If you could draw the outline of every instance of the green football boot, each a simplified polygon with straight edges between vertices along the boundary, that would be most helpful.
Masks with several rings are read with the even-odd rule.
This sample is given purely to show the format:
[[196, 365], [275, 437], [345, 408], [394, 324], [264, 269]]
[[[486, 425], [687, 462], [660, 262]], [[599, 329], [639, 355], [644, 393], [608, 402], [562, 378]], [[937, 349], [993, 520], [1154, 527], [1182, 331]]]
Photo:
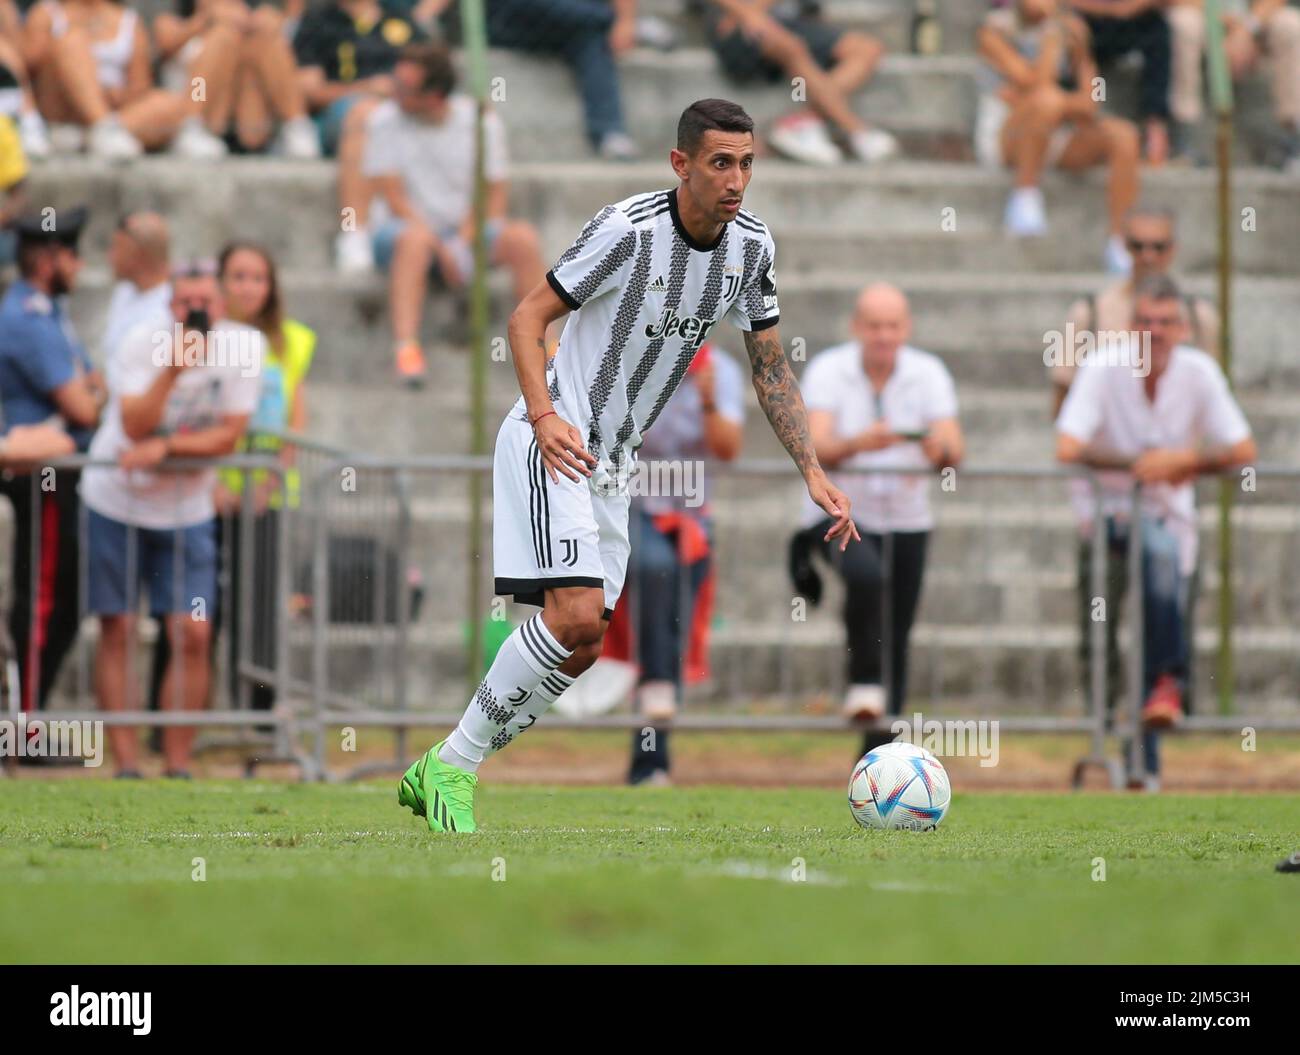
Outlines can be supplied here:
[[477, 776], [441, 761], [437, 756], [443, 742], [437, 743], [408, 769], [399, 786], [399, 804], [408, 807], [418, 816], [425, 817], [432, 832], [475, 832], [476, 828], [473, 812], [473, 798], [477, 783]]

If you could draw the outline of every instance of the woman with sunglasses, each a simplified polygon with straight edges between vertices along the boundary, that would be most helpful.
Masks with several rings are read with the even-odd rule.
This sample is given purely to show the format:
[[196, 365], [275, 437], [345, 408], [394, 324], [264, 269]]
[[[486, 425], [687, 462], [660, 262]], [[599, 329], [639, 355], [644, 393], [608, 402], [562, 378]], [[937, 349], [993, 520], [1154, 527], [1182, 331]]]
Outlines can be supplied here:
[[[240, 702], [241, 618], [252, 618], [250, 660], [262, 668], [272, 667], [275, 651], [276, 612], [273, 589], [277, 579], [277, 523], [280, 509], [297, 502], [298, 476], [293, 467], [293, 446], [282, 443], [282, 433], [304, 431], [307, 419], [303, 383], [315, 353], [316, 333], [301, 322], [285, 317], [276, 265], [267, 250], [251, 242], [230, 242], [210, 268], [217, 276], [228, 319], [256, 329], [262, 335], [259, 397], [237, 452], [278, 454], [282, 472], [221, 470], [214, 495], [217, 520], [219, 567], [228, 561], [229, 588], [218, 607], [213, 637], [214, 645], [223, 622], [226, 628], [228, 686], [232, 702]], [[269, 683], [255, 682], [248, 701], [253, 709], [268, 710], [274, 705], [274, 689]], [[252, 538], [245, 539], [241, 514], [244, 492], [250, 486], [254, 516]], [[154, 688], [156, 693], [166, 661], [165, 639], [160, 639], [154, 662]], [[252, 561], [252, 597], [242, 596], [246, 578], [239, 573], [243, 561]]]

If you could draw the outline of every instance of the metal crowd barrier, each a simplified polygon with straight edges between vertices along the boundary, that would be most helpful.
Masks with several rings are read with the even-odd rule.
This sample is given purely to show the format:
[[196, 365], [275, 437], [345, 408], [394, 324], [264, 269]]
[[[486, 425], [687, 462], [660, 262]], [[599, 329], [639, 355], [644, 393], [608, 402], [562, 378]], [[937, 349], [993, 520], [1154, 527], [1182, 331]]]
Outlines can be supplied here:
[[[175, 657], [177, 674], [171, 699], [162, 691], [161, 670], [142, 669], [141, 644], [153, 644], [149, 654], [154, 658], [168, 632], [163, 619], [152, 636], [147, 619], [140, 619], [127, 639], [127, 696], [139, 705], [109, 712], [101, 708], [92, 689], [92, 653], [98, 642], [98, 628], [88, 604], [89, 510], [78, 494], [74, 501], [65, 488], [78, 486], [81, 472], [89, 468], [117, 468], [116, 464], [80, 455], [58, 458], [24, 473], [5, 472], [4, 486], [11, 499], [25, 493], [29, 544], [28, 625], [26, 656], [8, 655], [2, 713], [12, 722], [19, 714], [65, 722], [96, 722], [111, 726], [215, 728], [240, 732], [236, 739], [196, 745], [196, 751], [232, 744], [256, 752], [248, 763], [292, 762], [307, 776], [316, 777], [312, 759], [299, 751], [296, 725], [301, 708], [292, 707], [288, 665], [281, 661], [280, 649], [289, 634], [288, 565], [273, 558], [288, 551], [288, 472], [275, 455], [243, 454], [216, 459], [175, 459], [147, 471], [165, 474], [202, 468], [239, 470], [243, 483], [237, 512], [220, 517], [216, 612], [199, 611], [176, 594], [170, 599], [173, 615], [191, 607], [191, 617], [222, 621], [224, 633], [214, 638], [209, 706], [201, 710], [184, 710], [187, 664], [183, 650]], [[42, 607], [39, 583], [44, 560], [60, 562], [67, 554], [62, 536], [49, 537], [45, 508], [57, 500], [62, 515], [72, 508], [77, 513], [75, 598], [62, 593]], [[53, 619], [68, 619], [68, 606], [72, 606], [72, 642], [51, 688], [47, 709], [37, 713], [41, 674], [40, 651]], [[139, 591], [136, 557], [139, 528], [128, 526], [128, 615], [147, 616]], [[255, 685], [273, 687], [276, 704], [265, 711], [249, 707]], [[255, 647], [255, 612], [269, 611], [271, 623], [262, 626], [269, 648]], [[253, 480], [267, 480], [266, 509], [256, 509]], [[244, 549], [237, 562], [231, 550], [237, 530]], [[16, 546], [17, 522], [10, 518], [9, 550]], [[15, 602], [15, 582], [8, 582], [9, 609]], [[237, 639], [238, 651], [214, 647], [217, 640], [229, 645]], [[16, 674], [22, 660], [29, 675], [25, 684]], [[231, 601], [238, 589], [240, 612]], [[158, 710], [144, 706], [154, 696]], [[272, 507], [279, 515], [262, 519]], [[178, 576], [173, 578], [174, 590], [182, 587]], [[232, 621], [238, 624], [237, 634], [229, 633]]]
[[[464, 562], [479, 561], [477, 588], [490, 591], [491, 544], [488, 531], [474, 541], [464, 536], [463, 489], [469, 474], [491, 472], [490, 458], [447, 456], [391, 459], [344, 455], [318, 463], [311, 506], [314, 584], [310, 682], [312, 752], [318, 771], [325, 768], [327, 728], [370, 726], [393, 729], [401, 736], [408, 728], [454, 725], [479, 675], [464, 668], [454, 635], [468, 599], [455, 593]], [[1129, 611], [1120, 640], [1131, 676], [1123, 703], [1110, 714], [1106, 703], [1105, 626], [1091, 622], [1092, 696], [1054, 716], [1031, 712], [1073, 690], [1074, 672], [1053, 669], [1046, 647], [1030, 648], [1030, 696], [1039, 706], [1009, 711], [993, 670], [984, 669], [974, 709], [952, 710], [942, 677], [943, 641], [926, 646], [936, 659], [917, 681], [929, 680], [928, 691], [912, 691], [900, 718], [928, 696], [923, 717], [939, 721], [996, 718], [1003, 732], [1088, 733], [1091, 747], [1076, 769], [1077, 780], [1088, 766], [1104, 767], [1113, 784], [1119, 782], [1120, 763], [1106, 751], [1107, 737], [1138, 729], [1142, 702], [1141, 546], [1130, 546]], [[850, 724], [833, 714], [799, 713], [794, 702], [841, 689], [842, 630], [837, 620], [823, 618], [813, 633], [796, 633], [789, 618], [775, 654], [774, 693], [762, 699], [742, 686], [749, 655], [733, 647], [719, 664], [711, 687], [688, 693], [688, 705], [673, 725], [681, 729], [847, 730]], [[728, 583], [763, 580], [770, 618], [789, 611], [793, 590], [785, 575], [785, 537], [769, 539], [765, 562], [730, 542], [723, 506], [784, 486], [789, 529], [798, 526], [797, 501], [804, 487], [787, 461], [777, 460], [707, 465], [714, 478], [715, 559], [720, 598], [728, 595]], [[417, 619], [403, 599], [382, 625], [334, 627], [327, 614], [340, 578], [328, 572], [330, 532], [349, 522], [375, 525], [381, 545], [391, 548], [399, 571], [374, 577], [372, 610], [379, 613], [384, 592], [410, 572], [427, 585], [434, 612]], [[1099, 486], [1089, 472], [1056, 467], [970, 466], [959, 469], [960, 487], [999, 485], [990, 505], [965, 509], [965, 525], [981, 532], [979, 544], [992, 553], [999, 522], [988, 511], [1034, 487], [1032, 507], [1045, 514], [1032, 526], [1046, 538], [1074, 537], [1076, 530], [1060, 485], [1072, 477], [1090, 478], [1096, 510]], [[569, 719], [551, 712], [544, 721], [548, 728], [639, 728], [645, 720], [631, 712]], [[1094, 515], [1092, 594], [1105, 597], [1108, 568], [1104, 521]], [[1187, 732], [1220, 733], [1242, 729], [1242, 718], [1196, 714], [1180, 726]], [[1288, 714], [1252, 714], [1249, 721], [1257, 729], [1300, 732], [1300, 707]], [[829, 671], [813, 660], [812, 686], [795, 671], [800, 654], [828, 645], [836, 658]], [[1260, 480], [1300, 482], [1300, 469], [1260, 466], [1255, 470]], [[406, 765], [405, 743], [399, 739], [393, 761], [356, 768], [352, 775]], [[1035, 576], [1041, 572], [1042, 551], [1014, 554]], [[942, 539], [949, 509], [936, 500], [934, 538]], [[1065, 577], [1069, 612], [1076, 609], [1074, 568]], [[347, 672], [363, 668], [383, 672], [379, 680], [349, 678]], [[352, 496], [337, 485], [345, 473], [355, 474]], [[987, 623], [967, 628], [974, 639], [991, 631]], [[737, 615], [723, 603], [717, 615], [723, 624]], [[1289, 689], [1293, 701], [1300, 678], [1298, 669]], [[927, 618], [924, 591], [918, 624]], [[764, 488], [753, 488], [755, 479], [771, 480]], [[1140, 509], [1133, 537], [1141, 537]]]
[[[208, 464], [265, 472], [275, 481], [274, 554], [271, 559], [245, 545], [238, 562], [226, 555], [218, 603], [227, 605], [237, 577], [245, 607], [238, 617], [239, 660], [233, 678], [213, 676], [212, 709], [198, 712], [131, 710], [103, 713], [89, 697], [91, 626], [83, 626], [52, 717], [139, 726], [197, 725], [239, 734], [207, 743], [243, 747], [258, 761], [291, 760], [309, 780], [326, 778], [330, 729], [373, 727], [395, 731], [393, 760], [351, 767], [348, 777], [407, 764], [407, 729], [455, 724], [479, 674], [466, 668], [468, 589], [491, 590], [490, 526], [477, 539], [468, 538], [465, 490], [470, 474], [490, 474], [491, 459], [459, 456], [374, 458], [285, 435], [287, 457], [248, 455]], [[1087, 733], [1091, 746], [1075, 772], [1101, 766], [1116, 783], [1122, 768], [1107, 750], [1108, 737], [1125, 734], [1137, 744], [1142, 702], [1141, 546], [1129, 545], [1129, 608], [1120, 641], [1130, 674], [1123, 704], [1107, 714], [1105, 624], [1091, 621], [1091, 698], [1072, 701], [1080, 678], [1065, 656], [1078, 642], [1058, 627], [1078, 623], [1075, 566], [1059, 567], [1063, 542], [1078, 535], [1062, 486], [1071, 477], [1090, 479], [1095, 511], [1099, 484], [1088, 472], [1063, 468], [967, 465], [956, 472], [958, 502], [933, 495], [935, 526], [912, 651], [912, 682], [900, 719], [919, 709], [928, 721], [996, 719], [1004, 733]], [[835, 698], [843, 688], [843, 627], [831, 609], [838, 577], [829, 571], [823, 609], [800, 624], [790, 617], [793, 594], [785, 569], [786, 533], [772, 537], [768, 525], [797, 529], [804, 486], [787, 460], [706, 464], [713, 485], [714, 569], [718, 585], [714, 632], [719, 645], [710, 684], [692, 689], [673, 727], [704, 730], [849, 730]], [[1300, 530], [1299, 502], [1300, 468], [1256, 466], [1258, 503], [1239, 502], [1238, 558], [1244, 568], [1268, 549], [1250, 534], [1258, 525], [1268, 539]], [[1248, 716], [1193, 714], [1181, 726], [1188, 732], [1237, 732], [1245, 722], [1260, 730], [1300, 731], [1298, 669], [1279, 672], [1280, 698], [1270, 712]], [[632, 712], [581, 718], [547, 715], [547, 728], [639, 728], [645, 720]], [[1091, 594], [1105, 597], [1108, 571], [1104, 521], [1094, 515]], [[1285, 566], [1269, 582], [1282, 596], [1245, 602], [1285, 612], [1300, 596], [1296, 573]], [[32, 570], [41, 567], [41, 474], [31, 475]], [[1033, 640], [1005, 639], [998, 669], [995, 631], [1007, 618], [1025, 620]], [[86, 513], [81, 508], [77, 616], [85, 621]], [[238, 516], [244, 541], [255, 538], [253, 488], [244, 486]], [[267, 605], [273, 611], [273, 642], [258, 642], [252, 610]], [[257, 685], [274, 687], [275, 703], [268, 711], [249, 707]], [[758, 611], [760, 634], [747, 644], [736, 628]], [[51, 463], [56, 471], [94, 464], [81, 456]], [[494, 602], [493, 614], [506, 630], [507, 608]], [[1202, 531], [1202, 571], [1209, 564], [1207, 531]], [[965, 670], [945, 652], [966, 652]], [[971, 583], [973, 565], [992, 577]], [[16, 713], [20, 697], [10, 691], [6, 706]], [[1029, 509], [1030, 524], [1015, 519]], [[1009, 677], [1019, 693], [1004, 691]]]

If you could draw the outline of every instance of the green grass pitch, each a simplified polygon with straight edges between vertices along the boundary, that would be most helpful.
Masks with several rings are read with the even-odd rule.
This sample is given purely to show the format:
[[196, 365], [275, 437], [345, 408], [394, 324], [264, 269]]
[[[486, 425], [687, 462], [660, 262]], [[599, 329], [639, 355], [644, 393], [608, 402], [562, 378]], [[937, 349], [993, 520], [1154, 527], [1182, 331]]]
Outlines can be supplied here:
[[1300, 956], [1300, 876], [1274, 873], [1274, 862], [1300, 845], [1300, 799], [1293, 795], [958, 794], [944, 826], [932, 833], [866, 832], [854, 825], [842, 794], [832, 790], [674, 789], [484, 787], [479, 796], [480, 833], [452, 838], [435, 836], [395, 803], [395, 782], [325, 786], [243, 782], [179, 783], [22, 780], [0, 783], [0, 960], [15, 962], [831, 961], [836, 962], [1295, 962]]

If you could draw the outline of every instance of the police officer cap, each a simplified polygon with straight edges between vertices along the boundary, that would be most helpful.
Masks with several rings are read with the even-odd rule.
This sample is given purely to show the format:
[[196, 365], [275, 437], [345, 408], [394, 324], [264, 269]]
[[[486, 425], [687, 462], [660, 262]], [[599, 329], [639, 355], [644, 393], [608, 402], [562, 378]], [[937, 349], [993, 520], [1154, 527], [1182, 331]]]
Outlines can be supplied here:
[[17, 219], [13, 226], [21, 242], [52, 245], [62, 245], [76, 250], [79, 238], [88, 218], [89, 211], [84, 205], [71, 208], [28, 214]]

